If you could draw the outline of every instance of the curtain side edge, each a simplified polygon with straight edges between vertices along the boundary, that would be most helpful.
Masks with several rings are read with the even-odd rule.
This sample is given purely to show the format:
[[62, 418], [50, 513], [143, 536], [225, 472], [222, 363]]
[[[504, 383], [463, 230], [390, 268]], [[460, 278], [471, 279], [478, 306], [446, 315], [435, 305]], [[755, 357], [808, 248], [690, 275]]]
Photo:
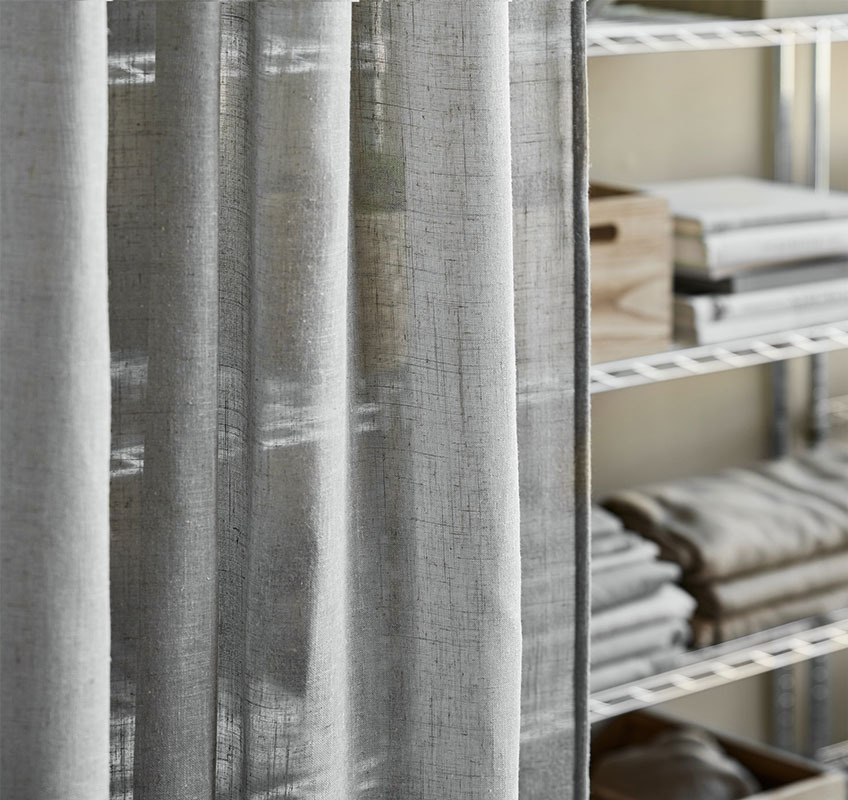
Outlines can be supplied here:
[[108, 580], [109, 520], [109, 339], [107, 306], [106, 168], [107, 108], [107, 32], [105, 3], [3, 3], [0, 30], [0, 73], [2, 77], [2, 197], [0, 307], [0, 379], [2, 383], [0, 489], [0, 591], [2, 596], [0, 795], [100, 800], [109, 794], [109, 603]]
[[590, 548], [589, 535], [591, 471], [590, 455], [591, 429], [589, 381], [590, 360], [590, 276], [588, 226], [588, 130], [585, 31], [585, 3], [574, 2], [571, 17], [573, 49], [572, 53], [573, 131], [572, 145], [575, 236], [574, 240], [575, 348], [574, 356], [575, 394], [575, 559], [576, 563], [575, 608], [575, 658], [574, 665], [575, 722], [574, 797], [579, 800], [589, 796], [589, 734], [588, 707], [589, 681], [590, 579]]

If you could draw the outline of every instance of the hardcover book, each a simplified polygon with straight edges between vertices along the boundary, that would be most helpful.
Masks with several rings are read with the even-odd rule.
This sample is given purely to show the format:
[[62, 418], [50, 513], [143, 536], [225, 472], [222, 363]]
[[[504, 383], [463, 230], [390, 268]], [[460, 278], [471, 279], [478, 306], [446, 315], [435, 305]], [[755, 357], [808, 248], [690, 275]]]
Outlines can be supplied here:
[[675, 233], [684, 236], [699, 236], [726, 231], [757, 227], [839, 219], [848, 219], [848, 192], [820, 192], [804, 186], [744, 177], [718, 177], [712, 178], [650, 183], [642, 187], [644, 191], [666, 198], [673, 216]]
[[848, 254], [848, 192], [819, 192], [807, 187], [745, 177], [720, 177], [646, 184], [642, 189], [667, 201], [674, 220], [674, 258], [676, 267], [718, 279], [744, 271], [773, 266], [777, 264]]
[[674, 303], [675, 338], [685, 343], [706, 344], [758, 335], [775, 331], [844, 320], [848, 317], [848, 277], [836, 280], [822, 281], [808, 284], [729, 295], [676, 296]]
[[828, 256], [848, 255], [848, 217], [841, 219], [832, 219], [750, 227], [696, 236], [675, 236], [673, 247], [675, 266], [704, 272], [715, 278], [720, 278], [742, 271]]

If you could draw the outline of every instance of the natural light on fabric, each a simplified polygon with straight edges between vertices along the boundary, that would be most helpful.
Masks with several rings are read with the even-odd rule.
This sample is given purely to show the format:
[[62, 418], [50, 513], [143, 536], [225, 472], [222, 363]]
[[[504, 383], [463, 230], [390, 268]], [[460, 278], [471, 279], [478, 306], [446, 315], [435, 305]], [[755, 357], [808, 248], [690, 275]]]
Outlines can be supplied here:
[[[588, 393], [584, 9], [563, 0], [261, 1], [257, 2], [3, 2], [3, 308], [3, 721], [3, 796], [97, 799], [423, 798], [583, 798], [587, 797]], [[111, 473], [107, 474], [109, 409], [107, 348], [111, 351]]]

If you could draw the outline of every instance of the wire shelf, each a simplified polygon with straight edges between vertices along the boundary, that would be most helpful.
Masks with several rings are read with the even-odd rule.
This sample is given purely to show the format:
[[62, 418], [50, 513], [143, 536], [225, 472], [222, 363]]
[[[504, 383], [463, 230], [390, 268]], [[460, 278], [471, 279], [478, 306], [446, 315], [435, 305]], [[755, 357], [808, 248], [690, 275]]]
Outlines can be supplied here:
[[828, 30], [831, 42], [848, 41], [848, 14], [834, 15], [762, 20], [730, 19], [710, 19], [701, 15], [688, 18], [684, 21], [648, 21], [651, 17], [636, 17], [623, 21], [612, 18], [592, 20], [587, 27], [587, 56], [601, 56], [714, 50], [772, 46], [789, 42], [800, 44], [816, 42], [820, 31]]
[[590, 699], [590, 721], [594, 722], [723, 685], [848, 648], [848, 608], [822, 617], [818, 617], [724, 644], [685, 654], [680, 658], [681, 662], [672, 669], [635, 682], [593, 693]]
[[676, 349], [661, 353], [593, 365], [590, 371], [590, 389], [593, 394], [745, 367], [756, 366], [808, 355], [828, 352], [848, 348], [848, 320], [823, 325], [711, 345]]

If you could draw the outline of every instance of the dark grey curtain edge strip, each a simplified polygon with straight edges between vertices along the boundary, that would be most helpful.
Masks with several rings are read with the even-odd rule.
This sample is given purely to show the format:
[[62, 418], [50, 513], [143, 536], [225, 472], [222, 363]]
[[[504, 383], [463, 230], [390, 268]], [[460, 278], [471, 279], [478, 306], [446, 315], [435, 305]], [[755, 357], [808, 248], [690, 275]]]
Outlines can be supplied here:
[[573, 135], [572, 139], [574, 235], [574, 313], [575, 437], [574, 441], [575, 503], [575, 647], [574, 670], [575, 723], [573, 797], [578, 800], [589, 797], [589, 724], [588, 717], [590, 606], [590, 503], [591, 469], [590, 458], [591, 426], [589, 385], [590, 355], [590, 274], [588, 228], [588, 110], [585, 35], [585, 4], [580, 1], [571, 4], [572, 50]]

